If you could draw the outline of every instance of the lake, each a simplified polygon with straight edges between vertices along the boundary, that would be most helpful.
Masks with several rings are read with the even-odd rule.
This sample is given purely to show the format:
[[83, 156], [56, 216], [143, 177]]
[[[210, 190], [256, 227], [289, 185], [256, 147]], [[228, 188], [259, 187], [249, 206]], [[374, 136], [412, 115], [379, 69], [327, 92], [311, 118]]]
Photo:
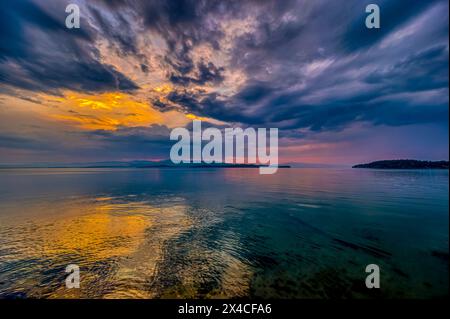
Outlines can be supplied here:
[[[0, 298], [220, 298], [243, 297], [274, 298], [426, 298], [448, 296], [449, 210], [449, 176], [447, 170], [280, 169], [273, 175], [259, 175], [258, 169], [218, 168], [93, 169], [0, 169]], [[80, 289], [66, 289], [65, 284], [65, 269], [70, 263], [80, 266], [81, 280]], [[381, 289], [369, 289], [365, 287], [366, 267], [369, 263], [380, 266]]]

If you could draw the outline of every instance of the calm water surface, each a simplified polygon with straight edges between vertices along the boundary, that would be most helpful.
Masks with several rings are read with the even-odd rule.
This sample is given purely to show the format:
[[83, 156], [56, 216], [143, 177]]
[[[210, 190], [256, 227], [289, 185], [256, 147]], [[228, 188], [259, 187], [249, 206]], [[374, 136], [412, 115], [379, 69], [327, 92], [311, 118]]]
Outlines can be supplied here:
[[[0, 298], [182, 298], [260, 297], [267, 298], [422, 298], [441, 297], [448, 294], [449, 196], [449, 174], [443, 170], [418, 170], [396, 171], [345, 169], [280, 169], [276, 175], [259, 175], [257, 169], [1, 169], [0, 174]], [[381, 289], [365, 289], [365, 265], [376, 263], [381, 267]], [[81, 269], [81, 289], [65, 289], [65, 266], [76, 263]]]

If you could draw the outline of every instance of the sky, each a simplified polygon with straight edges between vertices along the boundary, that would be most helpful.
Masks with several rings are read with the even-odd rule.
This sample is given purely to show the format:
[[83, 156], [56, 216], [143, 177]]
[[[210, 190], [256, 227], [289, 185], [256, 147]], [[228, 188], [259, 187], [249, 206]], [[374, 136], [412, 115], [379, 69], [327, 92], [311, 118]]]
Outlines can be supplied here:
[[[352, 164], [377, 160], [406, 158], [432, 160], [448, 160], [449, 114], [448, 68], [449, 64], [448, 1], [376, 0], [140, 0], [0, 0], [1, 11], [0, 24], [0, 163], [77, 162], [141, 160], [167, 160], [173, 141], [169, 140], [170, 131], [176, 127], [192, 127], [192, 119], [202, 119], [208, 126], [229, 127], [279, 128], [280, 163]], [[366, 6], [369, 2], [379, 4], [381, 16], [381, 29], [365, 28]], [[67, 29], [65, 7], [71, 3], [79, 5], [81, 17], [80, 29]]]

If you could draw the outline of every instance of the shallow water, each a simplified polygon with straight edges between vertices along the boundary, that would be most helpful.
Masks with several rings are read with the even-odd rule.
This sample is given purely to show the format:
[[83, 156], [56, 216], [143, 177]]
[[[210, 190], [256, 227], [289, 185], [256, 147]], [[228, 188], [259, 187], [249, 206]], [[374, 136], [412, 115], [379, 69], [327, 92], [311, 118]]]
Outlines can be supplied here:
[[[351, 169], [280, 169], [276, 175], [259, 175], [257, 169], [169, 169], [0, 169], [0, 298], [36, 297], [41, 298], [167, 298], [196, 297], [355, 298], [422, 298], [441, 297], [448, 295], [449, 196], [449, 181], [448, 170], [414, 170], [394, 171]], [[65, 286], [65, 266], [76, 263], [81, 268], [81, 288], [68, 290]], [[365, 288], [365, 266], [374, 263], [381, 268], [381, 289]]]

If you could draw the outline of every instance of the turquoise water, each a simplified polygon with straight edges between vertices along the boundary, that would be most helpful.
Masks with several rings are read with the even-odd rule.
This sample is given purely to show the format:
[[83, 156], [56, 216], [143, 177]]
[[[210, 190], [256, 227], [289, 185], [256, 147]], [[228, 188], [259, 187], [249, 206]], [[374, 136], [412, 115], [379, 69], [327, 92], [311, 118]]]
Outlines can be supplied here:
[[[276, 175], [259, 175], [257, 169], [170, 169], [0, 169], [0, 298], [229, 298], [233, 297], [294, 298], [428, 298], [448, 296], [449, 194], [449, 171], [435, 170], [294, 169], [280, 169]], [[78, 264], [81, 272], [81, 289], [65, 289], [65, 267], [70, 264]], [[381, 272], [381, 289], [365, 288], [365, 267], [369, 264], [378, 264]]]

